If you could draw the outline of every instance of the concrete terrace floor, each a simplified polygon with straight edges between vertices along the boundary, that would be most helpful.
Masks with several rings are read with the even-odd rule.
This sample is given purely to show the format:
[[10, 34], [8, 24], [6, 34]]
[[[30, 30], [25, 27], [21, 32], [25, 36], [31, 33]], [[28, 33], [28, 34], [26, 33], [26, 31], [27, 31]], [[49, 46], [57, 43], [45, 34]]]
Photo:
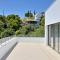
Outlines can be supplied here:
[[31, 43], [27, 43], [23, 42], [25, 43], [18, 43], [11, 53], [6, 60], [60, 60], [60, 54], [59, 54], [51, 48], [50, 47], [45, 45], [46, 44], [40, 43], [33, 43], [29, 42]]

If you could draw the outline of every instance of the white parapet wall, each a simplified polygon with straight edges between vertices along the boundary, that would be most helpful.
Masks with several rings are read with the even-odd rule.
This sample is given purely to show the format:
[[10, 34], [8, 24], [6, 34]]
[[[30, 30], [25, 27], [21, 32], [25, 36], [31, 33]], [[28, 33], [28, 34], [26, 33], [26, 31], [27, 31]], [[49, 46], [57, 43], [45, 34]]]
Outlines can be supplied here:
[[16, 40], [19, 42], [28, 42], [39, 43], [45, 43], [45, 37], [16, 37]]
[[15, 38], [13, 38], [5, 42], [0, 45], [0, 60], [5, 60], [5, 58], [9, 55], [7, 54], [11, 51], [9, 50], [12, 50], [14, 46], [15, 46], [17, 42]]

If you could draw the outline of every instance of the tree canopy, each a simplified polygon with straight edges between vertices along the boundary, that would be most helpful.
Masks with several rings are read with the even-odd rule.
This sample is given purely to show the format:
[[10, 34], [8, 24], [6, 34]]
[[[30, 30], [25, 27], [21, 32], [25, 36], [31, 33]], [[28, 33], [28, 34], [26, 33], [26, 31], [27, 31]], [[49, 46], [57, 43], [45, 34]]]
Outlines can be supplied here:
[[30, 11], [28, 10], [29, 11], [25, 13], [25, 17], [33, 17], [33, 13], [32, 13], [30, 9]]

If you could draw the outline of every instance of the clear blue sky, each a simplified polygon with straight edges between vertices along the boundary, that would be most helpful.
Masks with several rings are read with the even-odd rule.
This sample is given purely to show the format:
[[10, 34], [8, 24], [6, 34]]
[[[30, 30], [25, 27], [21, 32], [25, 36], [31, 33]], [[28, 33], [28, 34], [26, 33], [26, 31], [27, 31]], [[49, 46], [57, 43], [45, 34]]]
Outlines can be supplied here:
[[29, 10], [34, 11], [34, 10], [38, 12], [45, 11], [46, 11], [48, 7], [49, 7], [54, 0], [0, 0], [0, 14], [3, 14], [3, 9], [4, 11], [4, 13], [7, 14], [15, 14], [13, 13], [20, 15], [22, 17], [24, 17], [24, 13]]

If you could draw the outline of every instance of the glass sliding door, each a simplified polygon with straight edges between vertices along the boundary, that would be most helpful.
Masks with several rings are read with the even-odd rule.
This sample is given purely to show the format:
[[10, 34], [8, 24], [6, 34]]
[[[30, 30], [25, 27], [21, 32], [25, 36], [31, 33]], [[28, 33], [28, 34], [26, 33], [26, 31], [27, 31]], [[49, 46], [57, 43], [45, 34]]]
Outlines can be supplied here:
[[49, 24], [48, 29], [48, 45], [51, 46], [51, 26]]
[[60, 52], [60, 22], [59, 25], [59, 42], [58, 40], [59, 44], [58, 43], [59, 46], [59, 54]]
[[58, 51], [58, 24], [54, 24], [55, 26], [55, 50]]
[[49, 35], [48, 40], [48, 45], [50, 46], [58, 52], [60, 52], [60, 23], [55, 23], [57, 24], [53, 24], [49, 25], [48, 32], [48, 37]]
[[53, 49], [53, 45], [54, 35], [54, 31], [53, 33], [54, 29], [54, 25], [51, 25], [51, 46]]
[[48, 32], [49, 36], [48, 34], [49, 38], [48, 36], [49, 40], [48, 38], [48, 45], [52, 47], [53, 49], [54, 47], [54, 37], [55, 39], [54, 34], [55, 36], [54, 31], [54, 25], [49, 25]]

